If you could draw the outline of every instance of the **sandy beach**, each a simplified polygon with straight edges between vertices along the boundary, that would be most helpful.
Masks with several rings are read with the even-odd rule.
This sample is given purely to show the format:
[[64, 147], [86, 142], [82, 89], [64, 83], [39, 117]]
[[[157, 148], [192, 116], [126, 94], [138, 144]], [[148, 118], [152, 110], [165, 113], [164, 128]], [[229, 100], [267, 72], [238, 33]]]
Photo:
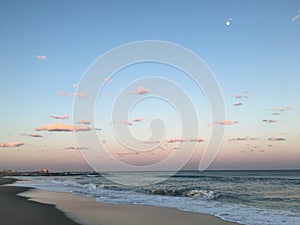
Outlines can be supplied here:
[[[98, 203], [92, 198], [77, 196], [67, 193], [52, 192], [40, 190], [9, 186], [0, 186], [0, 193], [1, 207], [0, 205], [1, 220], [5, 225], [15, 224], [59, 224], [107, 225], [180, 225], [184, 224], [189, 225], [238, 225], [235, 223], [227, 222], [213, 216], [202, 214], [186, 212], [174, 209], [149, 206], [133, 205], [123, 205]], [[11, 183], [13, 179], [0, 178], [0, 184]], [[22, 192], [20, 197], [15, 195]]]
[[29, 201], [26, 197], [17, 196], [18, 193], [21, 193], [29, 190], [28, 188], [20, 187], [6, 186], [2, 186], [2, 185], [14, 182], [14, 179], [0, 178], [0, 224], [7, 225], [57, 225], [79, 225], [75, 222], [70, 219], [71, 218], [66, 217], [64, 213], [55, 208], [55, 205], [46, 204], [42, 204], [37, 202]]

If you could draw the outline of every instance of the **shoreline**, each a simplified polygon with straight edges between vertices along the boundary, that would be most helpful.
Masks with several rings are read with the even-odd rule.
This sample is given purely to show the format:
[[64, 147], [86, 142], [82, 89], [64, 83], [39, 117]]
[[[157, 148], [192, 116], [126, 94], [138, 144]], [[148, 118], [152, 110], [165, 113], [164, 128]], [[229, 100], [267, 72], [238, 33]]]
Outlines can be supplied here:
[[[90, 197], [84, 197], [62, 192], [54, 192], [31, 188], [24, 188], [22, 193], [18, 192], [18, 197], [23, 198], [28, 202], [28, 208], [30, 208], [32, 203], [38, 203], [46, 206], [51, 206], [62, 212], [63, 215], [75, 221], [73, 224], [92, 225], [171, 225], [180, 225], [184, 224], [189, 225], [240, 225], [240, 224], [223, 220], [223, 219], [210, 215], [183, 211], [173, 208], [168, 208], [155, 206], [141, 205], [112, 204], [96, 202], [94, 198]], [[14, 186], [7, 186], [7, 188], [17, 188]]]
[[25, 225], [37, 225], [41, 224], [46, 225], [80, 225], [72, 220], [68, 217], [61, 211], [57, 209], [55, 205], [46, 204], [30, 201], [26, 197], [18, 196], [19, 193], [21, 193], [32, 190], [32, 188], [23, 187], [7, 186], [3, 186], [3, 185], [15, 183], [16, 179], [0, 177], [0, 223], [7, 225], [16, 225], [20, 224]]

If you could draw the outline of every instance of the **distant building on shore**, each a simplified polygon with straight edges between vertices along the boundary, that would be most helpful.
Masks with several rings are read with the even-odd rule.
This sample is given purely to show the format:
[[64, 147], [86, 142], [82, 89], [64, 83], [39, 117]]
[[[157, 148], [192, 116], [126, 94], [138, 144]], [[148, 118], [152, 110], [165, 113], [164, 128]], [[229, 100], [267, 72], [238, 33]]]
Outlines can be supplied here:
[[9, 169], [7, 170], [0, 170], [0, 175], [3, 176], [15, 175], [17, 172], [14, 170]]
[[44, 173], [50, 173], [50, 170], [45, 168], [42, 168], [40, 171], [40, 173], [46, 174]]

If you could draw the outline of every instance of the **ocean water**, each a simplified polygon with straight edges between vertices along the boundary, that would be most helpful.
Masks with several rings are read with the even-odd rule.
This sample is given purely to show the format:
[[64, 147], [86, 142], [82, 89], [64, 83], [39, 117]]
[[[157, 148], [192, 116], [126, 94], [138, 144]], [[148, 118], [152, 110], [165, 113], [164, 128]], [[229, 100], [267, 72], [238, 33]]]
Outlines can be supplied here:
[[51, 191], [66, 192], [70, 192], [76, 195], [93, 197], [96, 201], [100, 202], [118, 204], [134, 204], [149, 205], [176, 208], [180, 210], [214, 215], [226, 220], [249, 225], [300, 225], [300, 170], [287, 170], [283, 171], [181, 171], [172, 176], [167, 172], [144, 172], [116, 173], [106, 174], [106, 176], [128, 180], [133, 180], [140, 179], [143, 184], [143, 177], [150, 177], [145, 175], [150, 173], [153, 180], [167, 179], [156, 184], [145, 186], [124, 186], [113, 182], [101, 176], [79, 175], [81, 176], [38, 176], [30, 177], [24, 176], [16, 178], [24, 181], [16, 184], [20, 186], [32, 187]]

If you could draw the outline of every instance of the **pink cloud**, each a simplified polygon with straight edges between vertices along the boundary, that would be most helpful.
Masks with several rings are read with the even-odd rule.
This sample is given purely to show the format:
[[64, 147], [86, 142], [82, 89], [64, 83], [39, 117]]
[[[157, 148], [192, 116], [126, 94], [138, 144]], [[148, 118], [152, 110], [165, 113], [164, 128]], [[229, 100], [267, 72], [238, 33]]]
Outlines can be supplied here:
[[231, 125], [236, 124], [239, 122], [230, 120], [226, 120], [224, 121], [216, 122], [217, 124], [224, 125]]
[[58, 91], [60, 92], [56, 93], [62, 96], [68, 96], [66, 97], [72, 96], [72, 95], [63, 91]]
[[132, 125], [134, 124], [129, 121], [123, 121], [123, 124], [128, 125]]
[[73, 85], [74, 88], [78, 87], [78, 85], [79, 84], [75, 83]]
[[75, 126], [67, 124], [50, 124], [52, 125], [47, 125], [41, 126], [37, 128], [34, 129], [37, 131], [45, 131], [43, 130], [52, 131], [57, 131], [61, 132], [63, 131], [67, 132], [74, 131], [90, 131], [91, 129], [90, 127], [86, 126]]
[[92, 123], [88, 120], [82, 120], [77, 123], [79, 124], [83, 124], [88, 125]]
[[142, 87], [138, 87], [137, 90], [137, 94], [142, 95], [142, 94], [146, 94], [150, 92], [149, 90]]
[[133, 120], [134, 122], [138, 122], [142, 121], [142, 118], [134, 118]]
[[116, 153], [111, 153], [116, 155], [120, 157], [121, 157], [131, 154], [128, 152], [114, 152]]
[[0, 147], [19, 147], [25, 144], [21, 142], [9, 142], [7, 143], [0, 143]]
[[85, 97], [86, 97], [86, 95], [82, 93], [75, 92], [73, 95], [73, 96], [82, 98]]
[[58, 119], [63, 119], [61, 120], [68, 119], [70, 118], [66, 115], [63, 115], [59, 116], [58, 116], [53, 115], [49, 116], [49, 118]]
[[112, 80], [108, 77], [104, 77], [103, 81], [104, 80], [106, 82], [112, 82]]
[[277, 137], [271, 137], [267, 139], [270, 141], [285, 141], [286, 139], [285, 138]]
[[80, 98], [86, 97], [86, 94], [75, 92], [73, 95], [69, 93], [67, 93], [63, 91], [59, 91], [58, 94], [62, 96], [67, 96], [68, 97], [72, 96], [77, 97], [82, 97]]

